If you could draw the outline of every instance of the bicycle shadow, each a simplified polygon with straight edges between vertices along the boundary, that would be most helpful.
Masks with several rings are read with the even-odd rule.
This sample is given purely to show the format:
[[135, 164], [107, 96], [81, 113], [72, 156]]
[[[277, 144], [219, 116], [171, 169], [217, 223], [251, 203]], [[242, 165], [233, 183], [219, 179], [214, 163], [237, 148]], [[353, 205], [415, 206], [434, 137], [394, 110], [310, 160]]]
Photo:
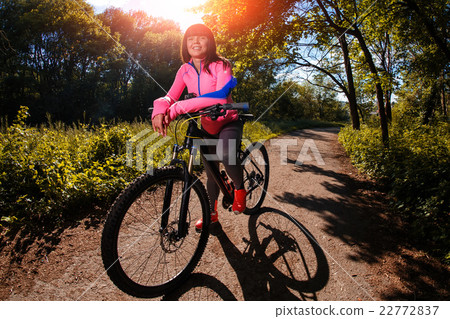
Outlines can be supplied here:
[[193, 273], [189, 278], [182, 286], [166, 295], [162, 297], [162, 301], [169, 301], [184, 300], [188, 294], [190, 296], [186, 299], [193, 300], [200, 300], [204, 301], [213, 300], [236, 301], [238, 300], [236, 298], [226, 285], [214, 277], [203, 273]]
[[[325, 254], [309, 231], [300, 223], [289, 215], [279, 210], [267, 207], [260, 210], [258, 214], [249, 216], [248, 227], [249, 238], [241, 238], [246, 247], [242, 253], [223, 230], [219, 223], [212, 227], [211, 232], [218, 240], [228, 262], [235, 273], [243, 295], [243, 300], [317, 300], [317, 292], [327, 285], [329, 277], [329, 268]], [[205, 295], [209, 296], [213, 293], [216, 300], [237, 300], [226, 284], [211, 276], [204, 274], [193, 274], [188, 282], [175, 291], [165, 296], [162, 300], [180, 300], [190, 294], [191, 300], [204, 300]], [[203, 298], [200, 292], [198, 288], [203, 288]]]

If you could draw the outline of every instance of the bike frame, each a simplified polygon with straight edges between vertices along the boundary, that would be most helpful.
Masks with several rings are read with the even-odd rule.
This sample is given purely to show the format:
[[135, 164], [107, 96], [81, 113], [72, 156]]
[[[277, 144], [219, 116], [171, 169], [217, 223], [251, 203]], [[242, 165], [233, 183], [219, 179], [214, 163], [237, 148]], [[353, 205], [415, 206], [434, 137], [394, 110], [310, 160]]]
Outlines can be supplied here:
[[[184, 186], [179, 215], [180, 214], [178, 225], [178, 237], [183, 238], [187, 233], [187, 221], [186, 223], [191, 187], [192, 189], [193, 174], [193, 166], [195, 157], [198, 150], [194, 145], [193, 140], [199, 138], [204, 138], [205, 134], [198, 128], [198, 124], [196, 119], [190, 119], [185, 139], [182, 146], [174, 144], [173, 155], [170, 165], [174, 165], [181, 164], [184, 172]], [[201, 157], [204, 164], [212, 172], [212, 176], [216, 184], [218, 185], [224, 196], [225, 201], [232, 203], [234, 196], [234, 187], [227, 187], [227, 183], [222, 176], [220, 172], [219, 167], [216, 163], [208, 161], [203, 155], [201, 151]], [[173, 180], [167, 181], [165, 199], [163, 205], [163, 212], [165, 212], [161, 220], [161, 230], [165, 229], [167, 225], [170, 212], [170, 205], [173, 186]], [[185, 161], [178, 158], [179, 154], [184, 150], [189, 150], [189, 161], [187, 165]]]
[[[174, 144], [172, 160], [169, 165], [182, 165], [184, 174], [184, 185], [179, 214], [178, 229], [176, 236], [178, 240], [185, 237], [188, 231], [187, 216], [191, 189], [194, 178], [193, 171], [194, 160], [198, 150], [194, 144], [194, 139], [203, 139], [209, 136], [198, 128], [197, 117], [190, 117], [189, 123], [185, 139], [182, 145]], [[202, 150], [205, 146], [200, 146], [200, 153], [204, 166], [212, 172], [212, 177], [214, 181], [219, 187], [223, 195], [224, 208], [228, 207], [233, 203], [234, 197], [234, 184], [225, 180], [227, 174], [222, 175], [217, 162], [207, 160], [203, 154], [208, 153]], [[161, 219], [161, 233], [167, 226], [170, 212], [170, 208], [173, 186], [173, 180], [167, 181], [165, 197], [163, 205], [163, 215]], [[180, 153], [185, 150], [189, 150], [189, 159], [188, 163], [178, 157]], [[240, 117], [244, 122], [253, 116], [243, 114]], [[259, 185], [255, 185], [254, 187], [250, 187], [246, 192], [250, 193]], [[261, 175], [263, 174], [256, 164], [255, 166]], [[245, 155], [242, 150], [238, 150], [240, 153]], [[216, 114], [212, 119], [217, 118]], [[254, 164], [253, 159], [249, 159]], [[209, 223], [205, 221], [205, 226]], [[248, 172], [244, 172], [248, 175]]]

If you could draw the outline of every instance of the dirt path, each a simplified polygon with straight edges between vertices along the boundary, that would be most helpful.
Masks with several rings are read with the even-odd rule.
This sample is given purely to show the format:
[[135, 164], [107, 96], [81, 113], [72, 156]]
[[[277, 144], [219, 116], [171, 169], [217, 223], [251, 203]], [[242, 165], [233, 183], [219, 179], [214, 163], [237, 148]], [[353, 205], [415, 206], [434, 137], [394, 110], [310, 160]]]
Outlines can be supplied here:
[[[450, 296], [448, 282], [449, 269], [430, 257], [408, 245], [398, 222], [386, 212], [387, 197], [372, 184], [357, 173], [337, 140], [337, 129], [301, 130], [281, 137], [288, 146], [286, 154], [280, 154], [280, 142], [267, 142], [271, 165], [269, 191], [261, 215], [249, 217], [244, 215], [236, 217], [229, 212], [220, 212], [220, 224], [213, 229], [205, 254], [189, 281], [177, 291], [162, 299], [176, 300], [448, 300]], [[136, 300], [118, 290], [105, 275], [100, 256], [100, 239], [102, 227], [102, 217], [92, 216], [79, 223], [32, 240], [25, 238], [12, 240], [2, 237], [0, 243], [0, 300]], [[296, 164], [302, 149], [310, 151], [301, 166]], [[323, 161], [314, 156], [314, 144], [317, 148]], [[289, 213], [298, 223], [285, 217]]]

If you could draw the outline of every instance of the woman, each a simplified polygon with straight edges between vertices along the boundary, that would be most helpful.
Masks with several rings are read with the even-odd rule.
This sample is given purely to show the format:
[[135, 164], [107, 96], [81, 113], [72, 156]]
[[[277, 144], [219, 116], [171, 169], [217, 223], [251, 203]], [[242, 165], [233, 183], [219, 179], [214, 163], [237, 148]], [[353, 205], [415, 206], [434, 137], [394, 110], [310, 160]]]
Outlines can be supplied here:
[[[167, 127], [171, 121], [181, 114], [198, 111], [206, 107], [216, 104], [232, 103], [230, 92], [237, 82], [232, 75], [230, 62], [217, 53], [215, 40], [211, 30], [203, 24], [195, 24], [188, 28], [184, 35], [181, 47], [181, 56], [184, 63], [177, 72], [174, 82], [167, 95], [154, 101], [154, 107], [152, 117], [153, 130], [163, 135], [167, 135]], [[232, 208], [235, 213], [242, 213], [246, 207], [246, 192], [244, 188], [242, 167], [236, 160], [236, 151], [239, 147], [242, 134], [243, 125], [238, 116], [237, 111], [229, 110], [226, 115], [214, 121], [208, 117], [201, 118], [202, 129], [209, 135], [223, 143], [217, 143], [217, 147], [208, 147], [208, 153], [216, 152], [219, 158], [221, 158], [227, 172], [236, 187], [234, 201]], [[217, 201], [220, 190], [212, 177], [212, 173], [207, 168], [207, 189], [211, 202], [211, 223], [218, 222]], [[189, 92], [197, 97], [188, 100], [178, 101], [186, 86]], [[196, 224], [196, 230], [202, 230], [202, 218]]]

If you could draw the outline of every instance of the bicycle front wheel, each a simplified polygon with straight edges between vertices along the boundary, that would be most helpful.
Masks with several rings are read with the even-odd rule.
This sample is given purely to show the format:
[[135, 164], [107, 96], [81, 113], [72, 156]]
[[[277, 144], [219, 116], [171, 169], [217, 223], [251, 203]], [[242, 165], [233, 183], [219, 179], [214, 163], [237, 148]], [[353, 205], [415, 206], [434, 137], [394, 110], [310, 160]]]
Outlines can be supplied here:
[[247, 192], [246, 205], [247, 207], [244, 213], [250, 215], [257, 213], [261, 206], [265, 198], [267, 191], [269, 179], [269, 160], [266, 148], [260, 142], [255, 142], [251, 144], [243, 151], [241, 161], [243, 169], [244, 179], [244, 185]]
[[[190, 193], [186, 219], [187, 232], [181, 236], [178, 232], [181, 205], [184, 187], [184, 180], [183, 169], [176, 167], [167, 167], [156, 171], [153, 175], [144, 174], [129, 185], [119, 196], [111, 208], [106, 220], [103, 232], [101, 245], [103, 262], [109, 276], [115, 285], [128, 294], [138, 297], [148, 298], [160, 296], [172, 290], [186, 280], [199, 261], [207, 243], [210, 211], [209, 200], [205, 189], [202, 183], [194, 177]], [[195, 222], [203, 217], [203, 228], [200, 234], [195, 231]]]

